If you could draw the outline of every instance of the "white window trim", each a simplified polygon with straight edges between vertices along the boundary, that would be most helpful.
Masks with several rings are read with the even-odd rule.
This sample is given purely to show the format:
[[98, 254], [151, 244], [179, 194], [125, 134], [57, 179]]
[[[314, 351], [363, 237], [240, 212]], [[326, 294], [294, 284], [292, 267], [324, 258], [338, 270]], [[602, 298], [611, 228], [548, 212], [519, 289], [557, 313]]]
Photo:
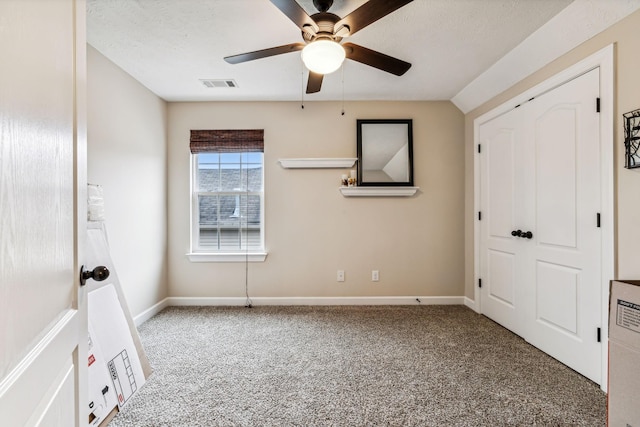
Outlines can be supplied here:
[[[262, 165], [263, 177], [262, 176], [263, 188], [263, 192], [229, 192], [225, 191], [212, 193], [213, 192], [197, 192], [198, 182], [198, 177], [196, 165], [196, 154], [190, 154], [190, 161], [191, 176], [190, 183], [190, 195], [191, 199], [190, 208], [190, 245], [191, 251], [186, 254], [190, 262], [264, 262], [268, 254], [264, 246], [264, 228], [265, 223], [264, 218], [264, 157]], [[258, 249], [244, 251], [240, 250], [226, 251], [225, 250], [213, 251], [208, 248], [200, 248], [198, 244], [199, 236], [199, 220], [198, 195], [203, 194], [224, 194], [222, 193], [237, 194], [260, 195], [260, 212], [261, 218], [260, 237], [263, 247]]]

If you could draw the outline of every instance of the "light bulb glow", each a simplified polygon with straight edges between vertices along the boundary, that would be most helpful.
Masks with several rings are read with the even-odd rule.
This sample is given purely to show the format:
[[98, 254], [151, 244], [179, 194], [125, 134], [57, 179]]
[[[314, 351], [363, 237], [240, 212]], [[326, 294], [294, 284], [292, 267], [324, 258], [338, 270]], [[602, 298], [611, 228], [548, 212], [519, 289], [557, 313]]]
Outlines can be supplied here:
[[337, 42], [330, 40], [318, 40], [308, 44], [302, 51], [301, 57], [306, 67], [311, 71], [320, 74], [329, 74], [337, 70], [341, 65], [345, 58], [346, 54], [344, 48]]

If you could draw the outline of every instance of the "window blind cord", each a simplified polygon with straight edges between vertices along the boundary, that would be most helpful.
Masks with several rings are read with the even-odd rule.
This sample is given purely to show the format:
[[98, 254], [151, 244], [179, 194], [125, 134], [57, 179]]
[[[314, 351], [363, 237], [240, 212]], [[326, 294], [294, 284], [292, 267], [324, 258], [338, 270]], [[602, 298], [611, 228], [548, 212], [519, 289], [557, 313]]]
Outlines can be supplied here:
[[245, 305], [246, 308], [252, 308], [252, 301], [249, 295], [248, 270], [249, 272], [249, 230], [248, 226], [249, 196], [249, 170], [245, 164], [246, 173], [245, 186], [245, 194], [246, 198], [245, 203], [245, 243], [245, 298], [246, 296]]

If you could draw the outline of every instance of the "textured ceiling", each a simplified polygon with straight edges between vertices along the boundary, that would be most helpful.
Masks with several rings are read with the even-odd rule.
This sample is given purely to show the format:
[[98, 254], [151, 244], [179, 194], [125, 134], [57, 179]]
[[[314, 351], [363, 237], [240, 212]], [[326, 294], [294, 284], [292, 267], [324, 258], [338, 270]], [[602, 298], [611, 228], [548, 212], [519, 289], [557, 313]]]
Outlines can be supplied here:
[[[268, 0], [87, 0], [87, 42], [160, 97], [169, 101], [239, 100], [300, 100], [307, 82], [299, 51], [231, 66], [222, 59], [227, 56], [301, 41], [300, 30]], [[325, 76], [321, 92], [304, 96], [305, 100], [419, 100], [449, 100], [473, 80], [569, 4], [573, 0], [416, 0], [355, 34], [349, 41], [412, 63], [412, 67], [405, 75], [398, 77], [347, 59], [343, 70]], [[331, 12], [343, 17], [367, 1], [363, 0], [335, 0]], [[234, 79], [238, 88], [206, 88], [199, 79]], [[298, 0], [309, 15], [316, 12], [311, 0]]]

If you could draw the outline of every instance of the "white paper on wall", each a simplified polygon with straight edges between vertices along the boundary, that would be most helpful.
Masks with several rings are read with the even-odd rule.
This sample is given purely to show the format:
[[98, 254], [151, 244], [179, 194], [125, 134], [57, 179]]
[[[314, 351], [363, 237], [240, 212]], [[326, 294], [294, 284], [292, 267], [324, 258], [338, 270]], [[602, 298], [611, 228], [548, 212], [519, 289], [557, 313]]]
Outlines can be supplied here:
[[104, 200], [103, 189], [100, 185], [88, 184], [87, 191], [87, 205], [88, 215], [87, 217], [88, 221], [105, 221], [104, 208], [105, 210]]

